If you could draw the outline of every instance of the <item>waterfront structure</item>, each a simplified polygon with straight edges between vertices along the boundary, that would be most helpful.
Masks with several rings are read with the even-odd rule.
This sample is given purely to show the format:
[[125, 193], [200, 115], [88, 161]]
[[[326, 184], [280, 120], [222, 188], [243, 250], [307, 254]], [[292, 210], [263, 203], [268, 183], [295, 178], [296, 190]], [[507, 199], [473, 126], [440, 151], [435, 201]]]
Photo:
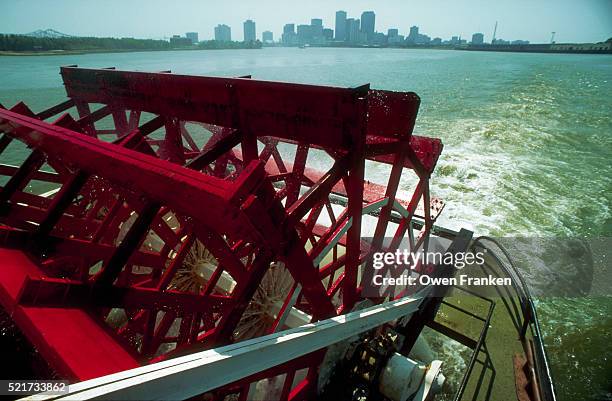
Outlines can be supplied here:
[[265, 43], [273, 43], [273, 33], [270, 31], [264, 31], [262, 34], [262, 42]]
[[[578, 53], [603, 53], [612, 54], [612, 38], [605, 42], [591, 43], [560, 43], [562, 44], [552, 43], [549, 47], [551, 51], [557, 52]], [[529, 48], [538, 45], [530, 45], [526, 47]]]
[[387, 35], [381, 32], [374, 32], [373, 36], [372, 37], [369, 42], [370, 43], [376, 45], [383, 45], [387, 44]]
[[568, 43], [560, 44], [556, 43], [550, 44], [535, 44], [525, 43], [528, 41], [516, 40], [511, 42], [503, 39], [496, 39], [494, 44], [485, 44], [477, 45], [471, 44], [468, 46], [459, 48], [462, 50], [483, 51], [516, 52], [537, 53], [553, 53], [586, 54], [612, 54], [612, 40], [596, 43]]
[[483, 33], [474, 33], [472, 36], [471, 44], [483, 44], [484, 42], [484, 37]]
[[231, 41], [231, 29], [228, 25], [222, 24], [218, 24], [214, 29], [214, 36], [216, 41], [220, 41], [227, 42]]
[[341, 10], [336, 12], [335, 25], [335, 41], [347, 41], [347, 13]]
[[499, 38], [498, 40], [497, 38], [492, 41], [492, 44], [497, 45], [509, 45], [510, 43], [510, 41]]
[[428, 44], [431, 42], [431, 38], [427, 35], [423, 34], [419, 34], [417, 38], [416, 44]]
[[191, 40], [192, 43], [195, 44], [199, 42], [198, 37], [198, 33], [196, 32], [187, 32], [185, 35], [186, 38]]
[[244, 31], [244, 42], [254, 42], [256, 39], [256, 27], [255, 22], [249, 19], [245, 21], [243, 25]]
[[492, 37], [491, 44], [495, 44], [496, 39], [496, 35], [498, 24], [497, 20], [495, 23], [493, 34]]
[[170, 39], [170, 43], [172, 47], [183, 47], [192, 45], [192, 41], [188, 38], [184, 37], [182, 37], [179, 35], [173, 35]]
[[361, 32], [364, 33], [368, 42], [373, 41], [375, 32], [375, 13], [372, 11], [364, 11], [361, 15]]

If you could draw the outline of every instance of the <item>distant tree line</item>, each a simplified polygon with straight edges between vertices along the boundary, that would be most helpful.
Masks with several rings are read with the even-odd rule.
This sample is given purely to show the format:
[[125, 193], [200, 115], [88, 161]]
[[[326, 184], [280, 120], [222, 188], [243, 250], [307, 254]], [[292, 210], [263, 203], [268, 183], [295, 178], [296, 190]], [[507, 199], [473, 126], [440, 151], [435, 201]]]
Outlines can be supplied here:
[[21, 35], [4, 34], [0, 34], [0, 50], [5, 51], [39, 51], [62, 50], [159, 50], [170, 49], [170, 43], [163, 40], [124, 38], [71, 37], [55, 38], [40, 38]]
[[253, 41], [248, 42], [226, 41], [209, 40], [205, 41], [199, 42], [197, 46], [202, 49], [212, 49], [210, 50], [219, 49], [260, 49], [262, 46], [262, 42], [258, 40], [253, 42]]
[[[124, 38], [73, 37], [53, 38], [42, 38], [10, 34], [0, 34], [0, 51], [39, 51], [62, 50], [68, 51], [91, 50], [167, 50], [177, 47], [164, 40]], [[261, 41], [249, 42], [226, 42], [210, 40], [201, 42], [188, 48], [213, 49], [257, 49], [262, 47]]]

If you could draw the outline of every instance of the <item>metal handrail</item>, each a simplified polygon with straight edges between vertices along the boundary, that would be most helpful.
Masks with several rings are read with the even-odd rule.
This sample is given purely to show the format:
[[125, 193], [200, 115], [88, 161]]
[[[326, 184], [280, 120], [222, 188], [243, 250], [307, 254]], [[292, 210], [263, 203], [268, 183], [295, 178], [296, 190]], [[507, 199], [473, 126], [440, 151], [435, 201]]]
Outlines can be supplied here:
[[[496, 304], [492, 300], [474, 293], [466, 288], [455, 286], [454, 288], [467, 292], [480, 298], [489, 303], [489, 307], [485, 319], [477, 316], [475, 317], [483, 321], [483, 326], [467, 366], [466, 372], [463, 377], [458, 390], [455, 394], [454, 401], [458, 401], [462, 399], [472, 372], [482, 348], [484, 347], [486, 356], [485, 363], [483, 363], [483, 369], [486, 369], [486, 366], [490, 359], [490, 357], [486, 348], [486, 338], [494, 310]], [[462, 311], [461, 308], [451, 304], [446, 304], [451, 307], [465, 313], [468, 311]]]
[[[536, 348], [534, 355], [535, 367], [538, 372], [538, 388], [543, 399], [547, 401], [556, 401], [555, 391], [545, 346], [542, 340], [541, 330], [537, 314], [530, 291], [524, 279], [515, 265], [510, 255], [503, 245], [495, 239], [488, 236], [480, 236], [473, 241], [472, 247], [480, 246], [484, 249], [490, 250], [489, 254], [496, 262], [505, 274], [507, 274], [512, 280], [512, 287], [517, 293], [523, 313], [523, 322], [518, 332], [521, 340], [525, 346], [527, 328], [530, 328], [532, 340]], [[482, 241], [487, 241], [496, 245], [508, 261], [509, 267], [504, 264], [492, 248], [486, 246]], [[517, 322], [521, 322], [521, 316], [513, 315], [513, 311], [509, 308], [508, 304], [504, 302], [509, 313], [515, 317]]]

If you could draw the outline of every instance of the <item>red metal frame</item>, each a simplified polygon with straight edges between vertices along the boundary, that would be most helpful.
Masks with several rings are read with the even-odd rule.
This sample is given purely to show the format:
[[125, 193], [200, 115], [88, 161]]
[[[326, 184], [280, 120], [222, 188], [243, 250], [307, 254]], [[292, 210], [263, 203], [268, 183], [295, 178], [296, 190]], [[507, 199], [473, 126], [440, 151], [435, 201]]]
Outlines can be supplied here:
[[[22, 102], [9, 110], [0, 108], [0, 155], [15, 140], [26, 144], [33, 152], [18, 168], [0, 164], [0, 175], [8, 177], [0, 192], [0, 258], [16, 260], [15, 249], [28, 257], [0, 275], [0, 301], [42, 353], [66, 377], [82, 379], [238, 340], [236, 332], [272, 264], [290, 272], [294, 286], [283, 297], [281, 310], [265, 329], [266, 333], [282, 329], [282, 311], [295, 307], [318, 320], [351, 310], [362, 296], [358, 278], [372, 253], [382, 249], [385, 232], [391, 224], [396, 228], [390, 251], [409, 233], [415, 215], [426, 221], [413, 246], [425, 245], [432, 225], [443, 205], [438, 199], [430, 202], [429, 177], [443, 148], [439, 140], [412, 135], [420, 99], [415, 94], [370, 90], [368, 85], [351, 89], [259, 81], [246, 78], [218, 78], [69, 67], [60, 69], [69, 100], [35, 115]], [[80, 347], [68, 340], [41, 338], [41, 332], [71, 330], [28, 314], [40, 309], [68, 315], [74, 310], [85, 311], [92, 322], [87, 336], [113, 341], [125, 351], [123, 362], [75, 359], [67, 350]], [[310, 356], [219, 390], [217, 396], [238, 391], [244, 399], [252, 381], [286, 372], [283, 398], [295, 399], [311, 390], [323, 354], [315, 352]], [[187, 291], [176, 288], [177, 278], [198, 243], [205, 248], [212, 263], [209, 276]], [[365, 161], [391, 165], [385, 185], [364, 181]], [[409, 199], [397, 198], [401, 176], [411, 169], [416, 174], [417, 186]], [[362, 239], [362, 215], [376, 215], [375, 238], [369, 243]], [[331, 160], [332, 167], [321, 173], [308, 166], [308, 156], [317, 153]], [[28, 188], [35, 179], [58, 189], [51, 197], [38, 195]], [[309, 373], [295, 388], [291, 384], [296, 370], [309, 367]], [[75, 121], [68, 113], [51, 123], [45, 121], [74, 107], [79, 115]], [[231, 292], [218, 283], [229, 276], [234, 282]], [[392, 223], [390, 216], [400, 214], [399, 224]]]

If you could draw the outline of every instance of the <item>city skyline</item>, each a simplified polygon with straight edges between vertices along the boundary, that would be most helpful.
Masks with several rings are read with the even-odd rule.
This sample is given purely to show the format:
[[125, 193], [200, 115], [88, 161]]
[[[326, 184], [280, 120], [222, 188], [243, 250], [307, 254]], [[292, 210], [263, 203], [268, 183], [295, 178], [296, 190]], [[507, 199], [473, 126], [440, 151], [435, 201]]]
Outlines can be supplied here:
[[[314, 2], [289, 5], [275, 1], [261, 0], [255, 4], [247, 1], [227, 1], [225, 7], [209, 6], [212, 2], [204, 1], [178, 0], [170, 4], [159, 0], [123, 2], [109, 0], [104, 7], [75, 0], [64, 0], [51, 3], [39, 0], [6, 1], [0, 20], [4, 33], [26, 33], [39, 29], [52, 28], [72, 35], [153, 38], [168, 38], [178, 33], [197, 32], [201, 41], [214, 39], [214, 27], [226, 23], [236, 34], [234, 40], [242, 38], [244, 20], [250, 19], [257, 23], [256, 39], [261, 39], [261, 32], [270, 31], [276, 40], [281, 39], [284, 24], [309, 25], [312, 19], [321, 19], [323, 27], [335, 29], [335, 12], [344, 9], [350, 18], [360, 19], [364, 11], [374, 11], [376, 15], [375, 31], [387, 34], [389, 29], [398, 29], [400, 35], [408, 36], [411, 26], [419, 26], [421, 31], [433, 37], [450, 38], [457, 35], [469, 41], [473, 33], [482, 32], [487, 42], [491, 38], [495, 21], [499, 21], [497, 37], [507, 39], [522, 39], [537, 43], [549, 43], [551, 32], [556, 31], [556, 42], [600, 42], [612, 36], [612, 2], [596, 0], [577, 2], [566, 0], [542, 0], [536, 4], [524, 0], [490, 3], [480, 0], [464, 1], [458, 6], [456, 2], [440, 1], [425, 5], [419, 2], [389, 0], [376, 2], [362, 0]], [[133, 22], [136, 14], [138, 23]], [[167, 15], [175, 15], [171, 20]]]
[[[363, 45], [376, 46], [396, 46], [400, 47], [409, 46], [453, 46], [469, 44], [483, 45], [485, 35], [479, 32], [471, 34], [471, 41], [455, 35], [448, 39], [443, 39], [439, 37], [432, 37], [419, 30], [419, 26], [411, 26], [408, 35], [401, 35], [398, 28], [388, 28], [387, 33], [376, 31], [376, 15], [374, 11], [362, 11], [360, 18], [353, 18], [343, 10], [338, 10], [335, 14], [334, 29], [324, 27], [321, 19], [311, 19], [310, 25], [302, 24], [296, 27], [294, 23], [288, 23], [283, 26], [283, 33], [278, 43], [287, 46], [323, 45], [328, 46], [359, 46]], [[502, 45], [525, 45], [531, 42], [521, 39], [506, 40], [498, 37], [493, 34], [491, 38], [491, 44]], [[262, 42], [266, 42], [264, 37]]]

